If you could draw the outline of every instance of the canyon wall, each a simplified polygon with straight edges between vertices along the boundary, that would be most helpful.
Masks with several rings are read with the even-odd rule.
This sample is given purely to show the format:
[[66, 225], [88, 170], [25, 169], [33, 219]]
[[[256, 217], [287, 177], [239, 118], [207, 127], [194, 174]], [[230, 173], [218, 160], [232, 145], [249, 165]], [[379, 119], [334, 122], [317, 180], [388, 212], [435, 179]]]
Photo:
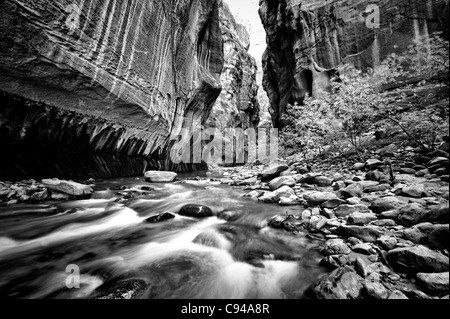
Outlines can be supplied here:
[[220, 21], [224, 50], [224, 66], [221, 77], [222, 91], [213, 108], [210, 116], [207, 122], [207, 126], [216, 128], [222, 131], [227, 128], [243, 128], [256, 127], [259, 121], [258, 87], [256, 82], [257, 66], [255, 59], [248, 52], [250, 45], [250, 37], [245, 27], [236, 22], [226, 3], [221, 2], [220, 9]]
[[449, 0], [400, 0], [396, 1], [386, 0], [371, 1], [367, 0], [261, 0], [259, 13], [267, 34], [267, 48], [263, 58], [264, 79], [263, 85], [269, 97], [272, 120], [275, 126], [281, 125], [280, 118], [285, 111], [287, 104], [301, 103], [306, 95], [318, 95], [320, 90], [327, 89], [330, 77], [334, 75], [334, 68], [343, 63], [352, 63], [359, 68], [364, 69], [373, 68], [389, 54], [402, 52], [419, 37], [427, 36], [436, 31], [444, 31], [444, 35], [448, 37]]
[[191, 131], [193, 121], [205, 123], [221, 90], [220, 77], [223, 66], [222, 35], [219, 18], [220, 0], [54, 0], [5, 0], [0, 3], [0, 139], [2, 151], [0, 179], [37, 178], [62, 176], [66, 178], [109, 177], [141, 174], [146, 168], [184, 170], [199, 168], [194, 165], [174, 165], [169, 156], [174, 140], [182, 129]]

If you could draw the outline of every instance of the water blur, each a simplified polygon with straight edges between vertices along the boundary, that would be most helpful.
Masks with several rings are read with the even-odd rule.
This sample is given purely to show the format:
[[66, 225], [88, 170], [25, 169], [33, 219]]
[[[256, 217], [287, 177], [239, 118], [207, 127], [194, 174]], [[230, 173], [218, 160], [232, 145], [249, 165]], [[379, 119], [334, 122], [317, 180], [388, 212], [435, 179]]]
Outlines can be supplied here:
[[[247, 192], [241, 187], [231, 187], [218, 182], [185, 180], [189, 175], [183, 175], [182, 182], [167, 184], [148, 184], [141, 178], [128, 178], [100, 181], [96, 182], [96, 190], [114, 190], [135, 193], [136, 197], [120, 202], [117, 198], [81, 200], [34, 205], [20, 205], [0, 208], [0, 298], [248, 298], [302, 298], [306, 288], [327, 271], [319, 266], [319, 239], [313, 239], [303, 233], [293, 234], [267, 227], [267, 219], [277, 214], [299, 214], [298, 208], [289, 208], [260, 203], [253, 199], [241, 197]], [[199, 219], [177, 215], [180, 208], [187, 204], [199, 204], [209, 206], [215, 213], [214, 217]], [[77, 265], [80, 271], [80, 288], [70, 289], [65, 285], [70, 272], [65, 272], [68, 265]], [[149, 216], [166, 212], [174, 213], [176, 217], [170, 220], [153, 224], [144, 222]], [[149, 186], [154, 190], [142, 190], [141, 186]]]

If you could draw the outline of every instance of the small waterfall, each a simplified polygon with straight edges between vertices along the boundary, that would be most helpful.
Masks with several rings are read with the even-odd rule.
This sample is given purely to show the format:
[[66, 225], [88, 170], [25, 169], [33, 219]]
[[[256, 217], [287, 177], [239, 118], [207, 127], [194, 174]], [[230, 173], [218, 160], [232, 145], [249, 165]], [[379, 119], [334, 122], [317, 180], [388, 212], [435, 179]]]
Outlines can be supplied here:
[[375, 35], [375, 38], [372, 47], [372, 54], [373, 66], [374, 68], [378, 66], [380, 63], [380, 49], [379, 40], [377, 35]]

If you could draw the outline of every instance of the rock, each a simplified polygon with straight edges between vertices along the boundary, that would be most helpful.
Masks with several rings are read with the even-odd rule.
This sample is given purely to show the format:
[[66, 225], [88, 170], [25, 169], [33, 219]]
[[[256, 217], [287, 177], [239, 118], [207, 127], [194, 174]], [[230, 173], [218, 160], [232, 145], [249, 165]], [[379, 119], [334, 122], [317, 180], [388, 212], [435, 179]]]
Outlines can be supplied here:
[[255, 177], [250, 177], [252, 178], [248, 178], [241, 180], [235, 180], [230, 183], [231, 185], [236, 186], [252, 186], [256, 184], [257, 182], [257, 178]]
[[362, 226], [368, 224], [372, 221], [377, 220], [377, 216], [375, 214], [371, 213], [361, 213], [357, 212], [349, 215], [348, 220], [348, 224], [353, 225], [360, 225]]
[[366, 180], [375, 181], [379, 181], [385, 177], [386, 176], [382, 173], [378, 171], [371, 171], [367, 173], [366, 172], [365, 178]]
[[356, 163], [352, 166], [352, 170], [353, 169], [357, 171], [361, 171], [364, 170], [365, 166], [365, 164], [363, 163]]
[[365, 242], [375, 242], [383, 233], [380, 231], [376, 229], [370, 227], [358, 226], [341, 226], [336, 229], [337, 234], [338, 234], [346, 238], [351, 237], [355, 237], [360, 239], [364, 241]]
[[397, 225], [395, 221], [391, 219], [378, 219], [380, 220], [375, 220], [370, 222], [369, 225], [372, 225], [382, 227], [392, 227]]
[[448, 224], [446, 225], [436, 225], [432, 231], [430, 233], [428, 237], [428, 246], [433, 249], [440, 250], [446, 249], [449, 250], [449, 226]]
[[268, 225], [268, 226], [279, 229], [280, 228], [284, 228], [283, 224], [287, 219], [287, 217], [286, 216], [276, 215], [269, 220]]
[[344, 179], [344, 176], [343, 175], [339, 173], [335, 173], [334, 175], [333, 173], [333, 180], [336, 181], [340, 181]]
[[434, 224], [428, 223], [421, 223], [409, 228], [404, 230], [403, 233], [403, 238], [412, 242], [416, 244], [422, 244], [427, 242], [427, 239], [429, 235], [435, 228]]
[[445, 256], [422, 245], [394, 249], [388, 252], [387, 259], [390, 264], [395, 268], [401, 270], [406, 270], [410, 271], [431, 273], [449, 271], [449, 257]]
[[337, 181], [339, 182], [334, 182], [332, 185], [334, 191], [335, 189], [335, 191], [344, 189], [346, 186], [345, 182], [341, 181]]
[[375, 169], [384, 164], [383, 162], [377, 159], [370, 159], [366, 161], [365, 166], [370, 170], [371, 170]]
[[144, 177], [145, 175], [145, 179], [147, 182], [156, 183], [165, 183], [174, 182], [178, 175], [178, 174], [174, 172], [164, 171], [146, 171]]
[[66, 200], [70, 199], [70, 195], [62, 193], [54, 192], [52, 192], [51, 197], [52, 200]]
[[188, 204], [188, 205], [183, 206], [180, 210], [178, 214], [184, 216], [195, 217], [200, 218], [214, 216], [214, 215], [213, 211], [209, 207], [201, 205], [192, 204]]
[[425, 197], [426, 195], [426, 190], [423, 184], [412, 184], [414, 185], [407, 186], [402, 189], [402, 195], [405, 196], [409, 197], [418, 198]]
[[322, 259], [321, 258], [320, 264], [329, 268], [334, 269], [342, 267], [350, 264], [350, 260], [348, 256], [349, 255], [329, 255], [331, 256], [327, 256]]
[[285, 171], [289, 168], [287, 165], [283, 164], [273, 164], [263, 169], [261, 177], [262, 182], [263, 181], [268, 181], [276, 177], [278, 177], [281, 172]]
[[144, 220], [144, 222], [149, 223], [156, 223], [168, 220], [175, 218], [175, 215], [171, 213], [167, 212], [163, 213], [162, 213], [154, 215]]
[[370, 255], [374, 253], [374, 250], [371, 245], [370, 245], [366, 243], [361, 243], [363, 244], [356, 244], [352, 249], [354, 252], [363, 254], [368, 255]]
[[365, 281], [364, 283], [364, 287], [366, 294], [370, 297], [374, 299], [387, 299], [389, 293], [382, 283], [378, 282]]
[[361, 199], [357, 197], [350, 197], [352, 198], [347, 198], [346, 201], [349, 205], [357, 205], [361, 203]]
[[369, 275], [370, 271], [366, 263], [360, 256], [356, 257], [354, 266], [356, 271], [362, 278], [366, 278]]
[[49, 197], [49, 193], [47, 189], [44, 190], [40, 192], [36, 192], [31, 195], [30, 198], [31, 201], [41, 201], [45, 200]]
[[401, 168], [399, 171], [400, 173], [405, 174], [410, 174], [412, 175], [416, 173], [416, 170], [412, 168]]
[[449, 203], [447, 202], [443, 204], [438, 206], [434, 206], [425, 217], [426, 220], [434, 222], [449, 223], [450, 220]]
[[308, 297], [315, 299], [360, 299], [363, 286], [362, 283], [363, 279], [354, 272], [351, 268], [346, 266], [347, 267], [342, 267], [335, 270], [329, 274], [324, 276], [317, 282], [307, 289], [305, 293]]
[[46, 179], [42, 180], [42, 183], [46, 188], [73, 196], [83, 196], [92, 194], [93, 190], [90, 186], [78, 183], [71, 181], [61, 180], [54, 178], [56, 179]]
[[429, 167], [435, 165], [444, 165], [449, 164], [449, 159], [444, 157], [436, 157], [429, 161], [427, 165]]
[[380, 237], [379, 237], [376, 242], [378, 244], [384, 249], [387, 251], [389, 251], [395, 248], [397, 244], [397, 240], [396, 238], [391, 236], [384, 235]]
[[318, 231], [322, 229], [325, 225], [327, 225], [328, 220], [324, 217], [320, 215], [312, 215], [310, 219], [309, 229], [312, 231]]
[[377, 152], [380, 156], [385, 157], [394, 157], [398, 149], [396, 145], [394, 144], [390, 144], [379, 150]]
[[327, 187], [332, 185], [333, 184], [333, 180], [330, 178], [323, 176], [318, 176], [313, 179], [312, 183], [317, 185], [321, 187]]
[[335, 214], [331, 210], [327, 208], [323, 208], [321, 211], [321, 215], [329, 219], [333, 219], [336, 218]]
[[424, 169], [424, 170], [417, 171], [415, 174], [416, 177], [423, 177], [429, 174], [429, 173], [428, 169]]
[[337, 199], [337, 198], [336, 194], [329, 192], [325, 192], [311, 191], [303, 194], [303, 198], [307, 201], [309, 205], [314, 206], [319, 205], [325, 202], [330, 200]]
[[256, 191], [252, 191], [242, 196], [244, 197], [256, 199], [262, 194], [260, 192], [255, 190]]
[[346, 203], [346, 201], [339, 199], [336, 198], [336, 199], [329, 200], [321, 204], [321, 207], [324, 208], [333, 209], [341, 205]]
[[304, 210], [301, 214], [301, 219], [304, 220], [309, 220], [311, 218], [312, 214], [310, 210]]
[[400, 291], [398, 290], [393, 291], [389, 296], [388, 299], [410, 299], [407, 296]]
[[399, 210], [391, 210], [389, 211], [385, 211], [378, 215], [378, 218], [383, 219], [390, 219], [397, 220], [398, 216], [399, 216], [400, 212]]
[[331, 239], [327, 241], [326, 241], [322, 250], [322, 253], [326, 255], [340, 255], [342, 254], [347, 255], [351, 253], [351, 250], [345, 243], [342, 239]]
[[282, 176], [284, 177], [279, 177], [272, 180], [269, 184], [270, 189], [273, 191], [277, 190], [278, 189], [283, 186], [287, 186], [292, 187], [296, 185], [295, 179], [289, 176]]
[[107, 191], [97, 191], [92, 194], [91, 199], [111, 199], [115, 197], [115, 193], [114, 192], [110, 190], [105, 190]]
[[258, 200], [267, 203], [278, 203], [281, 197], [285, 197], [289, 198], [293, 195], [295, 195], [295, 193], [290, 187], [286, 186], [282, 186], [282, 187], [272, 192], [265, 193], [264, 195], [258, 198]]
[[367, 206], [361, 204], [357, 205], [353, 205], [343, 204], [344, 205], [340, 205], [337, 209], [333, 210], [337, 217], [345, 217], [350, 215], [351, 214], [361, 212], [369, 212], [369, 210]]
[[418, 273], [417, 276], [416, 276], [420, 284], [426, 288], [426, 290], [434, 292], [448, 292], [449, 288], [449, 272], [443, 272], [441, 273]]
[[341, 190], [341, 194], [345, 197], [347, 198], [356, 197], [361, 197], [363, 193], [363, 186], [359, 183], [354, 183]]
[[278, 203], [281, 206], [294, 206], [299, 204], [299, 199], [296, 195], [292, 195], [289, 197], [281, 197]]
[[404, 200], [402, 200], [397, 197], [393, 196], [389, 196], [387, 197], [379, 198], [370, 206], [370, 210], [371, 210], [377, 214], [379, 214], [383, 212], [388, 211], [399, 209], [406, 205], [408, 203]]
[[398, 217], [398, 221], [403, 225], [407, 227], [410, 227], [419, 223], [423, 220], [427, 213], [426, 208], [421, 205], [416, 203], [412, 203], [405, 206], [400, 209], [400, 213]]
[[392, 188], [391, 187], [389, 184], [380, 184], [382, 185], [372, 186], [368, 187], [364, 189], [365, 194], [366, 193], [383, 192]]

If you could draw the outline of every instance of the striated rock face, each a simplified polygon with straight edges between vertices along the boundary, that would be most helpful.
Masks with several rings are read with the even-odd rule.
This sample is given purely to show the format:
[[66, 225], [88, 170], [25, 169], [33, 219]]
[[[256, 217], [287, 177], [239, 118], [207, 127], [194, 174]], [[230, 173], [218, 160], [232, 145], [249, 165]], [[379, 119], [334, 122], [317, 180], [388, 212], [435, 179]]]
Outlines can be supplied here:
[[256, 81], [257, 66], [254, 58], [249, 54], [248, 50], [250, 46], [250, 37], [245, 27], [236, 22], [227, 4], [221, 1], [220, 10], [220, 21], [224, 50], [224, 66], [221, 77], [222, 91], [213, 108], [209, 119], [206, 126], [215, 127], [221, 130], [228, 128], [232, 128], [239, 127], [244, 129], [257, 126], [259, 119], [259, 104], [257, 99], [258, 89]]
[[183, 128], [190, 130], [193, 120], [205, 123], [213, 105], [221, 90], [220, 76], [223, 65], [222, 37], [219, 19], [219, 0], [162, 0], [158, 1], [138, 0], [121, 1], [117, 0], [31, 1], [5, 0], [0, 3], [0, 140], [3, 154], [0, 179], [16, 179], [26, 177], [106, 177], [140, 174], [147, 169], [190, 169], [189, 165], [174, 166], [170, 161], [169, 155], [173, 140]]
[[401, 0], [397, 1], [383, 0], [375, 2], [367, 0], [333, 0], [329, 1], [313, 0], [261, 0], [259, 12], [267, 34], [267, 48], [263, 58], [264, 77], [263, 86], [268, 94], [271, 106], [270, 112], [275, 125], [280, 125], [279, 121], [288, 103], [302, 102], [306, 94], [313, 95], [328, 87], [330, 77], [334, 73], [333, 68], [345, 61], [363, 69], [375, 66], [389, 54], [395, 52], [400, 53], [419, 36], [426, 36], [437, 30], [448, 30], [448, 0]]

